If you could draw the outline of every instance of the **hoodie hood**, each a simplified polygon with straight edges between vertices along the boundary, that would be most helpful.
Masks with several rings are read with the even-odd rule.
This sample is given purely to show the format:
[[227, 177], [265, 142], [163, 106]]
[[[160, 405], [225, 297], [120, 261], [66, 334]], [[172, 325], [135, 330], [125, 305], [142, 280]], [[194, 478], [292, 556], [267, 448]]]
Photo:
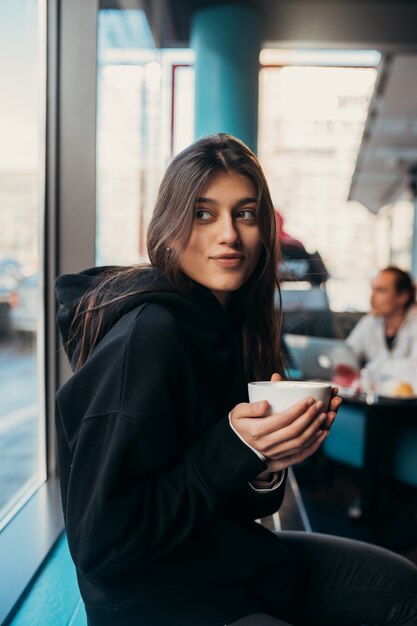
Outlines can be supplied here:
[[[194, 334], [201, 335], [215, 344], [220, 343], [222, 334], [230, 329], [233, 307], [230, 307], [227, 313], [209, 289], [193, 281], [191, 290], [183, 291], [171, 282], [156, 268], [150, 267], [139, 269], [132, 290], [138, 290], [138, 294], [131, 296], [117, 306], [116, 312], [105, 316], [102, 330], [98, 339], [99, 342], [123, 316], [141, 304], [153, 302], [162, 304], [180, 312], [184, 325]], [[79, 330], [75, 335], [72, 326], [77, 306], [82, 298], [92, 292], [109, 272], [118, 268], [114, 266], [103, 266], [88, 269], [77, 274], [60, 275], [55, 282], [56, 297], [59, 304], [57, 322], [64, 346], [73, 370], [78, 358], [82, 338]]]

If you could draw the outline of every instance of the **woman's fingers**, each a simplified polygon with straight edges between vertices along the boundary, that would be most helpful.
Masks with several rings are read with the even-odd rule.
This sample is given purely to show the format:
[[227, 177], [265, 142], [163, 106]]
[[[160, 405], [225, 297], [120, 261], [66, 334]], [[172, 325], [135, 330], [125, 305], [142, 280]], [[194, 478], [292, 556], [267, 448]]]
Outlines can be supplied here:
[[327, 417], [327, 413], [320, 413], [310, 424], [295, 437], [291, 437], [285, 440], [277, 442], [276, 438], [271, 437], [270, 442], [264, 448], [264, 455], [269, 458], [274, 459], [294, 453], [303, 449], [310, 444], [310, 442], [314, 440], [318, 433], [324, 430]]
[[253, 418], [264, 417], [268, 410], [269, 406], [268, 401], [265, 400], [256, 402], [248, 403], [240, 403], [231, 411], [232, 421], [236, 420], [237, 424], [240, 420]]
[[268, 415], [269, 404], [266, 400], [254, 403], [243, 403], [235, 407], [231, 413], [231, 420], [235, 429], [247, 443], [270, 459], [275, 459], [302, 454], [305, 449], [310, 449], [311, 445], [315, 446], [318, 431], [328, 431], [334, 421], [341, 399], [333, 396], [330, 403], [330, 409], [327, 413], [323, 413], [323, 403], [315, 401], [313, 397], [308, 397], [282, 412]]
[[327, 413], [327, 417], [323, 425], [323, 428], [328, 431], [329, 431], [332, 426], [334, 421], [336, 417], [336, 412], [331, 411]]
[[271, 472], [277, 472], [299, 463], [305, 460], [316, 452], [328, 434], [326, 430], [314, 437], [302, 450], [296, 450], [292, 453], [287, 454], [279, 459], [268, 461], [267, 465]]
[[329, 405], [329, 411], [332, 411], [337, 412], [338, 409], [342, 402], [342, 398], [339, 397], [341, 396], [335, 396], [331, 398]]
[[325, 428], [326, 430], [330, 430], [336, 416], [338, 410], [342, 402], [342, 400], [338, 395], [337, 397], [333, 397], [331, 401], [329, 406], [329, 410], [327, 414], [327, 419], [325, 424]]
[[317, 432], [325, 431], [329, 431], [333, 423], [342, 400], [337, 394], [338, 388], [332, 388], [333, 397], [331, 399], [328, 413], [314, 414], [314, 409], [319, 409], [320, 405], [318, 402], [304, 414], [294, 420], [286, 427], [281, 428], [277, 436], [277, 432], [271, 432], [265, 440], [263, 453], [269, 458], [274, 459], [284, 456], [298, 454], [305, 449], [316, 443]]
[[271, 381], [281, 381], [282, 379], [282, 377], [277, 373], [273, 373], [271, 377]]
[[263, 436], [279, 432], [281, 436], [281, 440], [286, 440], [290, 438], [295, 437], [300, 434], [323, 408], [323, 404], [321, 401], [317, 402], [312, 397], [306, 398], [289, 408], [279, 413], [274, 413], [265, 417], [260, 425], [260, 435]]
[[[305, 444], [322, 426], [326, 419], [326, 414], [322, 412], [323, 404], [322, 402], [314, 404], [302, 413], [289, 424], [285, 427], [280, 420], [278, 424], [274, 425], [277, 418], [282, 418], [283, 414], [274, 414], [265, 418], [259, 423], [252, 425], [254, 429], [250, 435], [254, 438], [256, 450], [257, 449], [268, 458], [276, 458], [277, 454], [284, 452], [288, 454], [292, 450], [302, 448]], [[271, 424], [275, 426], [271, 429]]]

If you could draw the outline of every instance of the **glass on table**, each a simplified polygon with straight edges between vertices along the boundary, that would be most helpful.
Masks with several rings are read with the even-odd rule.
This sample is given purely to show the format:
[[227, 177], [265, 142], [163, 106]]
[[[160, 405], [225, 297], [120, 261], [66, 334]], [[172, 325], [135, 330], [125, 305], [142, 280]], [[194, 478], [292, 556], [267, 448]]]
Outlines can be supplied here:
[[361, 393], [364, 397], [366, 404], [373, 404], [378, 401], [378, 379], [377, 375], [373, 372], [366, 368], [362, 368], [360, 372], [360, 385]]

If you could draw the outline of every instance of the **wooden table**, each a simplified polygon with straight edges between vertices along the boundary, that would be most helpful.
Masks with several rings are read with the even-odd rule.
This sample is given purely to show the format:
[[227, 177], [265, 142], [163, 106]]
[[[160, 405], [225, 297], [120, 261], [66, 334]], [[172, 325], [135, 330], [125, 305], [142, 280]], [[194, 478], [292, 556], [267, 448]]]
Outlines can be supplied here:
[[367, 403], [363, 398], [348, 398], [344, 397], [342, 401], [346, 404], [354, 404], [362, 408], [365, 414], [365, 425], [364, 458], [360, 488], [362, 503], [362, 520], [370, 526], [376, 526], [379, 516], [382, 481], [388, 472], [394, 450], [394, 446], [396, 438], [396, 433], [401, 426], [407, 423], [417, 425], [417, 400], [390, 399], [380, 398], [373, 402]]

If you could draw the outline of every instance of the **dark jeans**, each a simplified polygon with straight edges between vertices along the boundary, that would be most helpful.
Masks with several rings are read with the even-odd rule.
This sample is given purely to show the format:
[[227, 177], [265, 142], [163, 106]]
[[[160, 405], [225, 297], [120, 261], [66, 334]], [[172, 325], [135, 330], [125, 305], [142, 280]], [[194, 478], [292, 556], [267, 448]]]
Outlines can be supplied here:
[[[174, 584], [172, 590], [166, 589], [159, 603], [147, 610], [146, 601], [141, 597], [116, 609], [88, 610], [88, 626], [225, 626], [283, 626], [417, 626], [417, 568], [409, 561], [391, 552], [366, 543], [313, 533], [297, 532], [281, 532], [278, 537], [298, 558], [303, 574], [297, 585], [295, 603], [289, 614], [282, 614], [272, 608], [273, 597], [269, 600], [270, 586], [263, 600], [258, 594], [250, 595], [250, 589], [238, 585], [220, 586], [221, 594], [217, 585], [205, 585], [201, 589], [195, 588], [190, 592]], [[277, 600], [285, 593], [285, 589], [277, 589]], [[230, 622], [230, 615], [236, 615], [235, 621]]]
[[[303, 563], [304, 579], [298, 590], [297, 607], [289, 622], [295, 626], [348, 626], [379, 625], [417, 626], [417, 568], [409, 561], [389, 551], [370, 544], [316, 533], [292, 532], [280, 532], [280, 539], [299, 559]], [[233, 621], [233, 626], [278, 626], [287, 622], [273, 619], [281, 617], [258, 614]]]

